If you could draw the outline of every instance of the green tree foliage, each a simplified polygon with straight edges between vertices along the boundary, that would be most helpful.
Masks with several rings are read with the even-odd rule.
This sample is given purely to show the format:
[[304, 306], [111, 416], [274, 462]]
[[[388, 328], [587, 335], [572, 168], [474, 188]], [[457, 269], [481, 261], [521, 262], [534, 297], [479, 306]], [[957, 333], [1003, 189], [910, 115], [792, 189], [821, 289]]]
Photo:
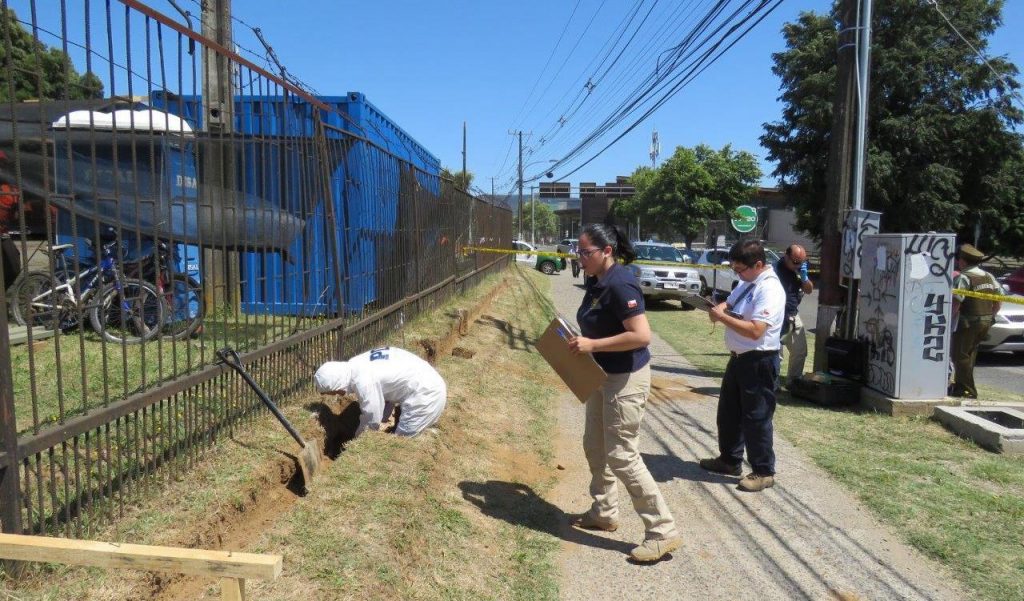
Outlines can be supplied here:
[[[522, 234], [525, 241], [530, 241], [534, 222], [536, 223], [536, 240], [555, 238], [558, 234], [558, 220], [553, 210], [547, 204], [534, 200], [523, 202], [523, 221]], [[514, 229], [518, 234], [518, 220], [513, 215]]]
[[441, 178], [452, 181], [454, 186], [458, 189], [464, 192], [468, 192], [474, 178], [474, 174], [471, 172], [465, 172], [461, 171], [453, 172], [446, 167], [443, 167], [441, 171]]
[[[1024, 209], [1021, 136], [1012, 130], [1023, 121], [1021, 110], [1012, 104], [1011, 88], [1017, 88], [1017, 68], [1003, 57], [989, 60], [1002, 78], [997, 77], [953, 31], [933, 7], [918, 0], [892, 0], [875, 4], [868, 120], [869, 132], [865, 208], [882, 212], [882, 229], [891, 232], [953, 231], [972, 241], [975, 224], [981, 220], [985, 250], [1019, 251], [1024, 244], [1024, 227], [1019, 216]], [[783, 28], [787, 49], [774, 55], [774, 71], [781, 79], [782, 120], [766, 124], [761, 143], [767, 148], [785, 194], [797, 204], [798, 227], [820, 238], [819, 217], [826, 190], [826, 171], [836, 80], [837, 15], [835, 7], [829, 16], [807, 12]], [[1003, 0], [963, 0], [940, 7], [972, 45], [984, 52], [987, 38], [999, 26]]]
[[704, 145], [699, 145], [694, 148], [678, 147], [672, 156], [656, 169], [640, 167], [629, 178], [637, 193], [631, 198], [617, 201], [612, 209], [616, 217], [632, 223], [638, 216], [645, 231], [653, 231], [666, 240], [679, 235], [688, 243], [702, 234], [708, 220], [725, 218], [735, 207], [750, 199], [761, 176], [761, 172], [754, 156], [746, 151], [734, 152], [728, 145], [718, 151]]
[[[9, 9], [5, 11], [0, 34], [0, 62], [7, 74], [0, 83], [0, 102], [12, 100], [8, 78], [14, 83], [13, 100], [18, 101], [33, 99], [62, 99], [77, 100], [103, 97], [103, 84], [94, 73], [79, 74], [73, 65], [69, 56], [58, 48], [49, 48], [34, 38], [30, 32], [21, 25], [14, 11]], [[7, 43], [8, 35], [11, 41], [9, 47]]]

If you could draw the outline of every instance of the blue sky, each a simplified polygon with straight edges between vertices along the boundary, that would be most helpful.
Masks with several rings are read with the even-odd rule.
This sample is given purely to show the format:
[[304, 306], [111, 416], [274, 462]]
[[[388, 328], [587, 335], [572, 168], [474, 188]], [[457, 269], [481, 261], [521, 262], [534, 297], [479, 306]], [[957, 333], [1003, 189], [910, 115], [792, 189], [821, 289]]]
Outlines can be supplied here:
[[[339, 95], [359, 90], [449, 167], [461, 169], [462, 121], [468, 125], [468, 166], [479, 188], [489, 193], [493, 176], [499, 193], [508, 190], [515, 178], [515, 156], [510, 128], [533, 133], [523, 141], [528, 152], [526, 176], [542, 174], [551, 159], [558, 159], [627, 94], [629, 77], [653, 70], [653, 55], [676, 43], [679, 34], [666, 30], [663, 44], [654, 35], [662, 24], [690, 9], [706, 10], [710, 0], [644, 0], [642, 4], [624, 0], [410, 1], [361, 2], [298, 0], [234, 0], [234, 15], [248, 25], [259, 27], [286, 67], [322, 95]], [[601, 156], [566, 179], [571, 182], [590, 181], [604, 183], [650, 163], [648, 152], [652, 130], [658, 129], [664, 160], [676, 146], [705, 143], [717, 148], [727, 144], [761, 157], [767, 185], [771, 169], [758, 142], [762, 123], [779, 118], [778, 80], [771, 72], [771, 54], [782, 49], [781, 26], [806, 10], [827, 11], [829, 0], [786, 0], [748, 35], [648, 119]], [[540, 138], [557, 129], [557, 120], [580, 90], [624, 17], [638, 7], [637, 20], [652, 9], [644, 30], [585, 106], [566, 122], [562, 132], [541, 146]], [[1024, 27], [1024, 2], [1012, 0], [1004, 10], [1004, 26], [991, 41], [990, 55], [1005, 54], [1019, 66], [1024, 66], [1024, 36], [1012, 34]], [[235, 23], [236, 42], [243, 48], [264, 54], [253, 33], [243, 24]], [[39, 2], [40, 21], [54, 23], [58, 15], [48, 14], [50, 2]], [[169, 15], [177, 14], [166, 0], [151, 0], [151, 6]], [[181, 5], [196, 15], [199, 10], [197, 0], [178, 0]], [[577, 160], [554, 172], [558, 178], [583, 161]], [[11, 0], [10, 5], [24, 15], [25, 0]], [[581, 154], [588, 159], [604, 142]], [[922, 10], [935, 10], [921, 0]], [[629, 120], [612, 131], [622, 131]]]

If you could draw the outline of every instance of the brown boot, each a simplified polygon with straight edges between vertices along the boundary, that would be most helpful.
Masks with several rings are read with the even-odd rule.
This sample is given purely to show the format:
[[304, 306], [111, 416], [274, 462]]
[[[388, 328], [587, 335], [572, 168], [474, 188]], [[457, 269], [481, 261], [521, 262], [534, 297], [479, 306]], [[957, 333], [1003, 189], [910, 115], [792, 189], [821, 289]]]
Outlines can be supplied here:
[[649, 539], [632, 549], [630, 553], [632, 559], [638, 562], [647, 563], [658, 561], [667, 554], [679, 548], [682, 544], [681, 538], [677, 536], [669, 539]]
[[744, 477], [738, 484], [738, 489], [748, 492], [759, 492], [771, 487], [774, 485], [774, 475], [763, 475], [751, 472]]
[[591, 530], [599, 530], [609, 532], [614, 532], [618, 529], [619, 525], [618, 521], [613, 520], [609, 522], [603, 522], [599, 521], [588, 512], [572, 518], [570, 523], [574, 527]]

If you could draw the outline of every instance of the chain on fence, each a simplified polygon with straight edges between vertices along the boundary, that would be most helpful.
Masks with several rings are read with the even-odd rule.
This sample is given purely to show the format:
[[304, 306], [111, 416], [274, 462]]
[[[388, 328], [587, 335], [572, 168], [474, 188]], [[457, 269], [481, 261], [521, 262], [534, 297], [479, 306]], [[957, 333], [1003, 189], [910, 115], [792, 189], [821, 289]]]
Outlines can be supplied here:
[[223, 434], [260, 416], [261, 406], [236, 377], [215, 362], [218, 348], [233, 347], [270, 394], [278, 398], [309, 390], [310, 375], [322, 361], [358, 353], [417, 316], [507, 264], [507, 259], [461, 254], [463, 245], [511, 247], [511, 211], [474, 199], [440, 176], [440, 162], [358, 94], [318, 98], [137, 1], [4, 2], [0, 91], [0, 226], [4, 229], [0, 322], [0, 517], [4, 531], [88, 536], [93, 524], [118, 518], [133, 494], [189, 469]]

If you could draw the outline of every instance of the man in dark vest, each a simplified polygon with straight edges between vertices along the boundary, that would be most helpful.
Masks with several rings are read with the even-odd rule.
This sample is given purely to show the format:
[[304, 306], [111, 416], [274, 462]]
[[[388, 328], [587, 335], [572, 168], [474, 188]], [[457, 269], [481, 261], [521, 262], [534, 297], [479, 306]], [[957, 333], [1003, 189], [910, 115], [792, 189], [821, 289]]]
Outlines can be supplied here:
[[[969, 398], [977, 398], [978, 394], [975, 386], [973, 372], [979, 345], [985, 338], [1002, 303], [997, 301], [969, 296], [953, 294], [953, 313], [958, 316], [952, 339], [951, 357], [954, 369], [954, 380], [948, 391], [949, 396]], [[988, 294], [1001, 294], [1002, 290], [995, 277], [980, 268], [984, 255], [971, 244], [963, 244], [958, 251], [957, 266], [960, 272], [953, 283], [953, 288]]]

